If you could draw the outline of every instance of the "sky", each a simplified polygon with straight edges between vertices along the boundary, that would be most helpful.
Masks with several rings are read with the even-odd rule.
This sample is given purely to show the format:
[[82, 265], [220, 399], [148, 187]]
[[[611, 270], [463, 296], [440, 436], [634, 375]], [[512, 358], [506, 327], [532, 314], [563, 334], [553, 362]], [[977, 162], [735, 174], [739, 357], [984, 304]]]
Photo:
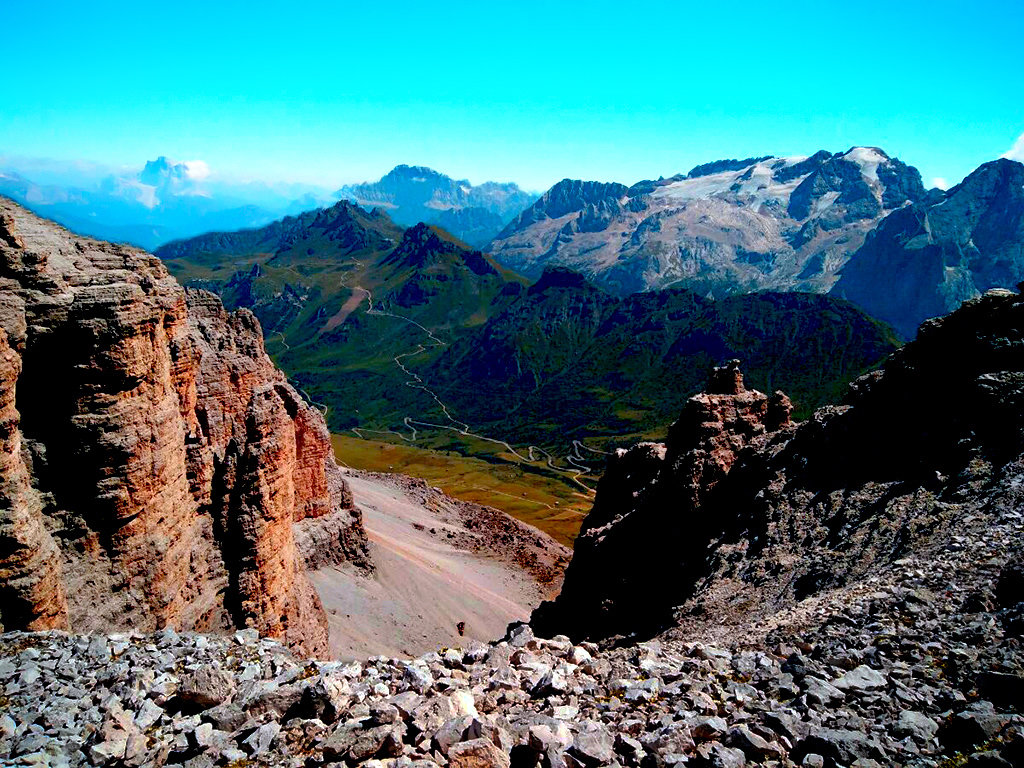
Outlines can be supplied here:
[[1024, 161], [1024, 4], [1019, 0], [860, 2], [604, 2], [339, 2], [83, 2], [4, 0], [4, 57], [10, 71], [0, 103], [0, 154], [134, 168], [159, 155], [205, 164], [212, 176], [314, 183], [329, 187], [378, 178], [397, 163], [426, 165], [470, 182], [513, 181], [530, 190], [542, 190], [564, 177], [628, 183], [686, 171], [698, 163], [726, 157], [808, 155], [820, 149], [843, 151], [854, 145], [876, 145], [921, 170], [925, 183], [954, 184], [981, 163], [1013, 151]]

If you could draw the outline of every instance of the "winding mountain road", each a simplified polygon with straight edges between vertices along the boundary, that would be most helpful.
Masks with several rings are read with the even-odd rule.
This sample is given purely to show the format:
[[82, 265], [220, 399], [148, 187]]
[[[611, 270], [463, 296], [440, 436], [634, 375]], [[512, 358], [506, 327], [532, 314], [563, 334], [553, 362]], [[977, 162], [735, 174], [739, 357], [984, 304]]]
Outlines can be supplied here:
[[[412, 435], [406, 436], [393, 430], [376, 430], [359, 427], [350, 430], [361, 439], [365, 439], [362, 433], [387, 434], [394, 435], [407, 442], [415, 442], [420, 428], [448, 430], [463, 436], [500, 446], [520, 461], [527, 463], [543, 462], [550, 470], [566, 475], [590, 497], [596, 491], [583, 480], [594, 472], [579, 450], [584, 449], [596, 454], [606, 453], [584, 445], [578, 441], [573, 441], [573, 449], [564, 459], [567, 466], [559, 466], [550, 453], [536, 445], [527, 446], [524, 453], [512, 446], [508, 441], [474, 432], [469, 424], [455, 417], [448, 405], [428, 386], [421, 376], [407, 367], [403, 361], [447, 344], [427, 327], [410, 318], [375, 305], [372, 292], [364, 287], [356, 285], [349, 286], [344, 275], [340, 280], [342, 287], [352, 290], [352, 296], [342, 307], [348, 307], [358, 295], [367, 302], [367, 315], [389, 317], [413, 326], [425, 334], [426, 339], [416, 344], [415, 348], [394, 356], [393, 361], [406, 377], [405, 386], [424, 392], [435, 402], [448, 423], [438, 423], [405, 416], [403, 422]], [[360, 267], [362, 262], [353, 260]]]

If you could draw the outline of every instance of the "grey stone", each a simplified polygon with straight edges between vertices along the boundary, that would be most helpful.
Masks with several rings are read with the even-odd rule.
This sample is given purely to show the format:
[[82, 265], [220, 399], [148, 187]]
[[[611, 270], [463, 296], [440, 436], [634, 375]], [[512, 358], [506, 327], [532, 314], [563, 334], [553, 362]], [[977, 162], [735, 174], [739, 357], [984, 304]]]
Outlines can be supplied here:
[[585, 764], [591, 766], [610, 763], [615, 757], [613, 736], [604, 725], [593, 721], [584, 721], [575, 735], [570, 749], [571, 753]]
[[271, 746], [281, 729], [280, 723], [274, 722], [270, 722], [259, 726], [243, 742], [243, 746], [247, 747], [251, 756], [257, 756], [268, 752]]
[[840, 690], [858, 692], [879, 690], [885, 688], [887, 684], [886, 677], [879, 672], [865, 665], [860, 665], [834, 681], [834, 686]]
[[230, 700], [234, 694], [236, 687], [235, 678], [226, 671], [211, 665], [206, 665], [194, 671], [181, 676], [177, 691], [178, 698], [184, 702], [201, 709], [206, 709]]
[[938, 725], [933, 719], [922, 713], [909, 710], [902, 710], [893, 732], [900, 737], [911, 737], [921, 742], [928, 742], [934, 737], [938, 730]]

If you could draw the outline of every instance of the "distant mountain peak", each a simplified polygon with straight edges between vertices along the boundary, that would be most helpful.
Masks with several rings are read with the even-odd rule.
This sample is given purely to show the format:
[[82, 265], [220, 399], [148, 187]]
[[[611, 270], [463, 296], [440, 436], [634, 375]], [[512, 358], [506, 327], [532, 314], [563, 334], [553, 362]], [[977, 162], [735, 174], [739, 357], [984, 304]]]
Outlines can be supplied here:
[[196, 160], [188, 161], [176, 161], [162, 155], [155, 160], [147, 161], [143, 169], [138, 175], [138, 179], [141, 183], [157, 187], [163, 187], [169, 184], [185, 184], [198, 182], [204, 180], [209, 174], [209, 168], [205, 162]]
[[711, 297], [758, 290], [827, 291], [834, 283], [839, 269], [862, 242], [868, 231], [890, 212], [928, 196], [918, 172], [877, 147], [856, 145], [843, 152], [819, 151], [810, 156], [770, 156], [717, 160], [694, 167], [688, 174], [637, 183], [631, 186], [565, 179], [552, 186], [537, 202], [505, 227], [488, 248], [501, 264], [530, 277], [538, 277], [546, 264], [559, 264], [577, 269], [595, 282], [621, 295], [679, 284]]
[[444, 231], [423, 223], [419, 223], [405, 231], [399, 244], [382, 262], [386, 264], [421, 269], [447, 260], [465, 264], [471, 270], [478, 275], [498, 273], [494, 266], [480, 252], [466, 246]]
[[431, 179], [453, 181], [452, 177], [426, 166], [399, 164], [382, 177], [382, 181], [385, 179], [409, 179], [414, 181]]
[[381, 211], [366, 211], [345, 199], [327, 207], [304, 212], [296, 216], [287, 216], [262, 227], [228, 232], [211, 232], [188, 239], [166, 243], [154, 252], [164, 259], [187, 258], [198, 254], [279, 253], [296, 247], [300, 243], [327, 240], [336, 254], [368, 250], [381, 250], [391, 247], [402, 231]]
[[554, 185], [531, 206], [510, 222], [498, 236], [498, 240], [533, 223], [549, 219], [557, 219], [577, 211], [585, 211], [589, 206], [596, 207], [609, 200], [614, 203], [629, 192], [629, 188], [622, 184], [615, 182], [588, 181], [565, 178]]
[[978, 297], [991, 288], [1012, 288], [1024, 277], [1024, 164], [1001, 158], [981, 165], [959, 184], [944, 193], [932, 192], [886, 217], [847, 262], [832, 293], [851, 300], [875, 316], [892, 324], [903, 337], [912, 338], [922, 320], [954, 311], [963, 301]]
[[534, 200], [535, 196], [525, 192], [513, 183], [486, 182], [475, 186], [465, 179], [459, 180], [425, 166], [401, 164], [396, 166], [377, 181], [346, 185], [337, 191], [337, 195], [367, 208], [379, 207], [386, 209], [393, 220], [407, 227], [422, 222], [441, 225], [474, 247], [483, 246], [493, 238], [504, 225]]

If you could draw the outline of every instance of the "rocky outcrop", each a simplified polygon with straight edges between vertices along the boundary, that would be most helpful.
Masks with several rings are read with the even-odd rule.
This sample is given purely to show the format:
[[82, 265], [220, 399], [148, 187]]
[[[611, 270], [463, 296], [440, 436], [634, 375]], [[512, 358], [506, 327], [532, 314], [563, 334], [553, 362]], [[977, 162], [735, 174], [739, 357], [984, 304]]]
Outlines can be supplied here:
[[1024, 301], [1016, 294], [998, 289], [968, 303], [948, 317], [922, 325], [917, 340], [892, 355], [881, 369], [855, 380], [843, 405], [821, 408], [806, 423], [789, 424], [787, 400], [743, 391], [732, 368], [717, 371], [708, 393], [692, 399], [662, 446], [641, 445], [613, 456], [577, 545], [560, 597], [536, 611], [533, 621], [541, 632], [596, 637], [649, 632], [672, 625], [689, 636], [752, 623], [825, 591], [853, 586], [911, 553], [946, 544], [958, 530], [997, 509], [1013, 509], [1024, 459]]
[[1024, 278], [1024, 164], [1006, 159], [984, 164], [948, 192], [916, 202], [887, 216], [845, 266], [832, 292], [857, 303], [874, 316], [890, 323], [905, 338], [911, 338], [922, 320], [951, 312], [967, 299], [973, 298], [992, 288], [1011, 288]]
[[703, 518], [702, 507], [748, 445], [771, 434], [790, 430], [791, 403], [781, 392], [771, 396], [745, 388], [737, 360], [712, 371], [707, 392], [692, 397], [670, 430], [666, 444], [644, 443], [612, 454], [599, 485], [593, 510], [584, 521], [560, 595], [554, 602], [544, 604], [534, 613], [533, 622], [540, 632], [562, 632], [585, 637], [647, 632], [668, 623], [668, 611], [681, 596], [676, 587], [684, 582], [683, 574], [707, 545], [717, 521]]
[[[228, 314], [214, 295], [181, 289], [156, 258], [126, 247], [77, 238], [1, 199], [3, 236], [0, 240], [0, 407], [3, 477], [0, 529], [0, 623], [5, 629], [59, 627], [94, 630], [120, 627], [210, 629], [249, 625], [312, 654], [326, 651], [326, 617], [303, 571], [305, 561], [330, 559], [368, 565], [360, 518], [332, 456], [329, 437], [321, 415], [305, 403], [265, 354], [259, 325], [248, 310]], [[310, 551], [298, 551], [294, 526], [301, 525]], [[330, 534], [308, 535], [316, 527]]]
[[43, 525], [42, 500], [32, 485], [29, 470], [25, 463], [18, 416], [15, 406], [15, 387], [21, 368], [21, 358], [9, 345], [6, 331], [0, 329], [0, 602], [3, 606], [4, 624], [36, 630], [67, 626], [67, 605], [58, 550], [53, 538]]
[[398, 246], [382, 260], [381, 264], [402, 268], [421, 270], [431, 267], [447, 259], [463, 263], [473, 272], [478, 275], [498, 275], [497, 269], [478, 251], [466, 249], [430, 226], [420, 223], [406, 230]]

